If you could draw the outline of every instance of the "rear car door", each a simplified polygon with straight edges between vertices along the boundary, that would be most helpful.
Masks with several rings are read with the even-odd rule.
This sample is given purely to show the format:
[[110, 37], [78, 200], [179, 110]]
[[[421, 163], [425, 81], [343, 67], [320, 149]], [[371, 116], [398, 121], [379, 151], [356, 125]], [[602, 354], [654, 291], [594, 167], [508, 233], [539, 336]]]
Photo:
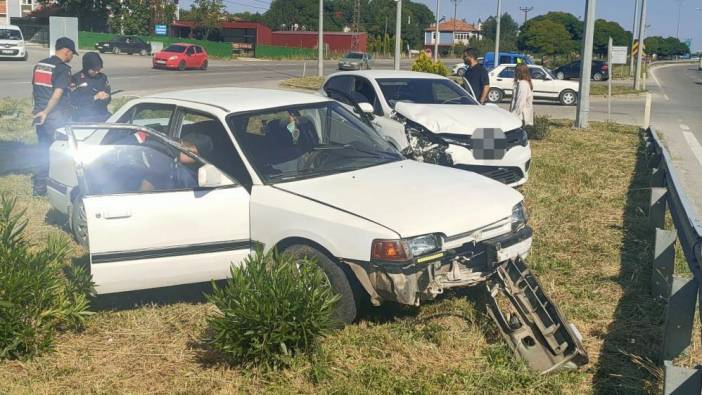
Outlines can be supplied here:
[[198, 67], [197, 61], [197, 57], [195, 53], [195, 47], [193, 46], [189, 46], [185, 52], [186, 64], [188, 68], [193, 68]]
[[560, 92], [558, 92], [555, 86], [555, 83], [541, 67], [535, 66], [529, 66], [529, 70], [532, 81], [534, 97], [549, 98], [557, 97]]
[[496, 87], [504, 91], [505, 95], [511, 95], [513, 90], [514, 83], [515, 67], [513, 66], [508, 66], [498, 73], [495, 79], [495, 83]]
[[83, 196], [81, 203], [87, 223], [90, 257], [90, 269], [98, 294], [103, 294], [197, 283], [226, 278], [232, 264], [240, 264], [251, 250], [249, 215], [249, 193], [246, 188], [182, 146], [174, 143], [158, 132], [137, 126], [111, 124], [102, 129], [91, 129], [79, 126], [67, 128], [76, 163], [76, 173]]

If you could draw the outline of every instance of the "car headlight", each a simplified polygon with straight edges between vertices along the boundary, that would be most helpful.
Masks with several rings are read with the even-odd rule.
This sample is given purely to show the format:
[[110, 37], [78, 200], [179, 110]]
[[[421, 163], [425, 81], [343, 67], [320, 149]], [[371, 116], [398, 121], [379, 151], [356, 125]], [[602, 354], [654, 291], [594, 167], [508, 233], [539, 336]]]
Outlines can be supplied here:
[[177, 60], [178, 58], [178, 56], [174, 56], [176, 55], [169, 57], [169, 60]]
[[511, 220], [512, 232], [516, 232], [520, 230], [525, 227], [528, 221], [528, 217], [523, 201], [513, 207], [512, 211]]
[[378, 261], [404, 262], [423, 255], [440, 250], [441, 244], [439, 237], [433, 234], [429, 234], [406, 239], [392, 240], [383, 240], [377, 239], [373, 241], [371, 249], [371, 259]]

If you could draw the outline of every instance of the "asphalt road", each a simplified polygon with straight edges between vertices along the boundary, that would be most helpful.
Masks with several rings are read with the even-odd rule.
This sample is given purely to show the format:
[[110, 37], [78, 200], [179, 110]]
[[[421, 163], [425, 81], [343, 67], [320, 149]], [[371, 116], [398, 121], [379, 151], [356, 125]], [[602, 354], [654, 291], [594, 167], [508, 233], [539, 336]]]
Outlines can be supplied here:
[[[306, 75], [317, 75], [317, 64], [315, 60], [266, 61], [262, 60], [210, 60], [208, 71], [188, 70], [184, 72], [165, 70], [155, 70], [151, 68], [151, 56], [103, 54], [103, 60], [105, 65], [104, 70], [109, 77], [113, 90], [125, 90], [124, 95], [140, 95], [169, 90], [208, 87], [235, 86], [276, 88], [279, 81], [293, 77], [301, 77], [306, 70]], [[35, 63], [48, 55], [48, 48], [31, 47], [29, 61], [0, 61], [0, 97], [31, 97], [31, 88], [30, 81], [32, 68]], [[374, 69], [391, 69], [393, 64], [391, 59], [376, 59]], [[336, 61], [326, 61], [324, 67], [325, 75], [336, 71]], [[76, 57], [70, 64], [75, 72], [81, 68], [81, 57]], [[409, 69], [410, 60], [403, 60], [402, 69]], [[455, 60], [447, 62], [450, 66], [459, 61]]]

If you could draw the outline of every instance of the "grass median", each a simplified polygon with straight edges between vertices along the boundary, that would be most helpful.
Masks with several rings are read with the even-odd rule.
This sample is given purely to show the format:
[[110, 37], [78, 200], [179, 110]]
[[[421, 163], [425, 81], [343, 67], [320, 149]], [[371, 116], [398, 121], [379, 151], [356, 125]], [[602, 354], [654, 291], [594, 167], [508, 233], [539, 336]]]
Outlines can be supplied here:
[[[284, 371], [270, 371], [260, 368], [246, 369], [224, 365], [208, 345], [206, 316], [213, 307], [203, 303], [149, 304], [99, 312], [89, 320], [83, 333], [64, 333], [57, 339], [55, 351], [28, 362], [0, 362], [0, 393], [174, 393], [248, 392], [299, 393], [529, 393], [533, 394], [588, 393], [652, 393], [660, 388], [660, 371], [652, 362], [658, 351], [662, 332], [659, 325], [663, 307], [648, 296], [651, 238], [645, 212], [648, 197], [646, 169], [641, 138], [636, 128], [612, 124], [593, 123], [589, 131], [572, 131], [568, 122], [552, 121], [552, 130], [547, 139], [532, 142], [533, 156], [530, 180], [523, 189], [536, 237], [528, 262], [561, 310], [581, 331], [592, 362], [585, 369], [542, 376], [529, 371], [511, 352], [490, 321], [467, 296], [472, 292], [454, 292], [419, 308], [388, 306], [371, 310], [359, 323], [347, 327], [324, 339], [318, 352], [311, 357], [296, 357]], [[50, 233], [63, 232], [63, 219], [49, 208], [47, 200], [31, 197], [29, 168], [12, 168], [13, 162], [0, 169], [0, 192], [17, 196], [29, 213], [32, 236], [39, 242]], [[32, 132], [0, 132], [0, 147], [31, 143]], [[76, 245], [76, 257], [82, 253]]]

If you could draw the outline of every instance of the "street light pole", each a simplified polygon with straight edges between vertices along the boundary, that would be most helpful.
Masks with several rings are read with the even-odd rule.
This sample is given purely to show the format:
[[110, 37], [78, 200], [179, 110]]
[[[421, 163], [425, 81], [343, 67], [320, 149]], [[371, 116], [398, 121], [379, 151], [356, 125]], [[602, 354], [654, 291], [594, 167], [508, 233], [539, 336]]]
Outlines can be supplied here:
[[[637, 35], [636, 32], [637, 23], [637, 19], [639, 0], [634, 0], [634, 14], [632, 28], [632, 41], [631, 48], [633, 49], [634, 44], [636, 40]], [[631, 53], [630, 58], [630, 66], [629, 77], [633, 76], [634, 72], [634, 55], [635, 54]]]
[[501, 19], [501, 0], [497, 0], [497, 8], [496, 25], [495, 48], [495, 53], [494, 66], [495, 68], [499, 66], [499, 51], [500, 41]]
[[324, 74], [323, 67], [324, 69], [324, 54], [323, 31], [323, 19], [324, 13], [323, 4], [323, 0], [319, 0], [319, 6], [318, 39], [318, 76], [322, 77]]
[[588, 121], [590, 109], [590, 85], [592, 58], [595, 18], [596, 0], [586, 0], [586, 8], [585, 15], [586, 15], [581, 58], [581, 65], [579, 89], [579, 96], [577, 102], [576, 128], [586, 128], [588, 125]]
[[637, 54], [636, 71], [634, 77], [634, 89], [640, 90], [641, 79], [642, 59], [642, 54], [644, 50], [644, 39], [645, 35], [646, 25], [647, 0], [642, 0], [640, 12], [640, 16], [638, 34], [639, 48]]
[[438, 50], [440, 37], [439, 22], [439, 10], [440, 0], [436, 0], [436, 25], [435, 34], [436, 34], [434, 46], [434, 61], [438, 61]]
[[401, 11], [402, 7], [402, 0], [396, 0], [397, 5], [396, 16], [395, 42], [395, 46], [394, 69], [396, 70], [400, 70], [401, 41], [401, 23], [402, 19], [401, 15], [402, 15]]
[[681, 10], [682, 4], [684, 0], [679, 0], [677, 1], [678, 5], [678, 13], [676, 29], [676, 38], [679, 39], [679, 30], [680, 24]]

